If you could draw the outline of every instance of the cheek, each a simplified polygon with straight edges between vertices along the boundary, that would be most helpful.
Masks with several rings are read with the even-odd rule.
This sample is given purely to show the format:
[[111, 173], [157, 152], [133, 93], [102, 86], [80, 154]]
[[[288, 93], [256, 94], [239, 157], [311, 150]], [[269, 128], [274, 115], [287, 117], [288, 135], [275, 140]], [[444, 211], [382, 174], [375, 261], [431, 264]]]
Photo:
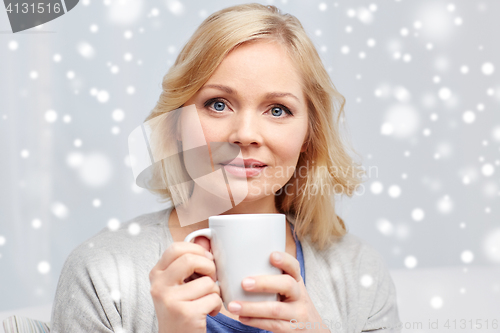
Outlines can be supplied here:
[[203, 132], [204, 138], [208, 142], [224, 142], [228, 139], [223, 137], [223, 132], [220, 128], [224, 126], [221, 126], [221, 122], [214, 121], [209, 119], [206, 119], [202, 117], [200, 117], [201, 127]]
[[193, 148], [202, 146], [206, 145], [204, 130], [197, 113], [196, 109], [190, 108], [186, 108], [181, 115], [181, 122], [180, 129], [182, 145], [184, 150], [188, 150]]
[[288, 129], [287, 131], [276, 132], [272, 139], [270, 141], [269, 145], [275, 156], [278, 163], [282, 164], [291, 165], [295, 165], [299, 157], [302, 146], [304, 142], [306, 130], [301, 127], [299, 128]]

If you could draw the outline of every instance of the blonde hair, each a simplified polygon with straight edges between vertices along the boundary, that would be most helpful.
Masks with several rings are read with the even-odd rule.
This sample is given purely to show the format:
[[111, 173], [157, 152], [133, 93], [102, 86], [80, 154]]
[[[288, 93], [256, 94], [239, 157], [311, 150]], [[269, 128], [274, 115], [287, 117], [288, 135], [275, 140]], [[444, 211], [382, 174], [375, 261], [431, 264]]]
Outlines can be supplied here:
[[[335, 195], [331, 194], [311, 195], [312, 188], [323, 191], [324, 186], [334, 189], [337, 195], [353, 196], [365, 173], [364, 169], [352, 159], [348, 152], [350, 145], [341, 133], [341, 127], [344, 123], [344, 98], [335, 88], [312, 42], [307, 35], [298, 19], [292, 15], [282, 13], [275, 6], [252, 3], [229, 7], [214, 13], [204, 20], [181, 51], [175, 62], [163, 79], [162, 85], [163, 90], [156, 105], [146, 120], [150, 120], [182, 106], [205, 84], [229, 52], [242, 43], [264, 39], [280, 43], [293, 61], [302, 77], [303, 90], [307, 100], [309, 128], [305, 143], [307, 148], [300, 155], [297, 165], [298, 170], [307, 169], [306, 177], [301, 177], [294, 174], [284, 187], [287, 191], [278, 191], [275, 195], [276, 210], [293, 217], [294, 231], [300, 241], [308, 235], [315, 246], [322, 250], [335, 237], [341, 237], [348, 232], [343, 220], [335, 212]], [[185, 199], [189, 194], [188, 189], [182, 193], [172, 193], [165, 185], [151, 190], [166, 201], [174, 195]], [[156, 181], [164, 185], [169, 184], [169, 175], [158, 167], [154, 172]], [[168, 171], [182, 174], [182, 160]], [[166, 140], [166, 136], [160, 135], [157, 139]]]

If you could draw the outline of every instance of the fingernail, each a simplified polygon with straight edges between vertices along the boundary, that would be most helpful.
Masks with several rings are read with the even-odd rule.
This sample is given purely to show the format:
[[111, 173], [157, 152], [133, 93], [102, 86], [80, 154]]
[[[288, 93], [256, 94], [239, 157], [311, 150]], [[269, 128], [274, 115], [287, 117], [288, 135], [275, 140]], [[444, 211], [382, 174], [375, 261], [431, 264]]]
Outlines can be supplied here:
[[276, 252], [274, 253], [273, 254], [273, 258], [276, 262], [280, 262], [282, 259], [282, 257], [280, 253]]
[[205, 250], [205, 256], [210, 259], [212, 260], [214, 258], [211, 252]]
[[255, 280], [250, 278], [245, 278], [242, 282], [243, 286], [246, 288], [252, 288], [255, 284]]
[[230, 302], [228, 306], [228, 310], [232, 312], [239, 312], [237, 311], [241, 310], [241, 305], [237, 303], [233, 302]]

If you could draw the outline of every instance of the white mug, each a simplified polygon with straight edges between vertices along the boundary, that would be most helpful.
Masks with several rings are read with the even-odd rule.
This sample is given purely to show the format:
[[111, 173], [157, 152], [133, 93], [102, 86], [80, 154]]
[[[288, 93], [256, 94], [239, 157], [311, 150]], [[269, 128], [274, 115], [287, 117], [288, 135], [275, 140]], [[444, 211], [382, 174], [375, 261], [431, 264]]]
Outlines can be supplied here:
[[230, 214], [209, 217], [209, 228], [197, 230], [189, 234], [183, 241], [189, 242], [200, 236], [206, 237], [210, 240], [215, 262], [218, 282], [221, 289], [221, 295], [225, 308], [232, 301], [252, 301], [256, 302], [269, 301], [279, 301], [279, 294], [250, 292], [243, 289], [241, 285], [243, 278], [259, 275], [282, 275], [282, 270], [272, 265], [270, 261], [271, 252], [278, 251], [284, 252], [286, 248], [286, 216], [282, 214]]

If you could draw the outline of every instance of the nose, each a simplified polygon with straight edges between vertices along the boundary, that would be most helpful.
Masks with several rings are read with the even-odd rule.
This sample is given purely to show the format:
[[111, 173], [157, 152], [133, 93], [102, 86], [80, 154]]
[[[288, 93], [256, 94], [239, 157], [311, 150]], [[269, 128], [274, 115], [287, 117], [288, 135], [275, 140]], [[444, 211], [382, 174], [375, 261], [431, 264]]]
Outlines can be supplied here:
[[230, 128], [229, 142], [237, 144], [241, 147], [246, 146], [254, 146], [258, 147], [262, 145], [263, 140], [261, 130], [262, 132], [262, 124], [260, 124], [259, 117], [258, 113], [253, 110], [243, 110], [235, 114], [231, 123]]

